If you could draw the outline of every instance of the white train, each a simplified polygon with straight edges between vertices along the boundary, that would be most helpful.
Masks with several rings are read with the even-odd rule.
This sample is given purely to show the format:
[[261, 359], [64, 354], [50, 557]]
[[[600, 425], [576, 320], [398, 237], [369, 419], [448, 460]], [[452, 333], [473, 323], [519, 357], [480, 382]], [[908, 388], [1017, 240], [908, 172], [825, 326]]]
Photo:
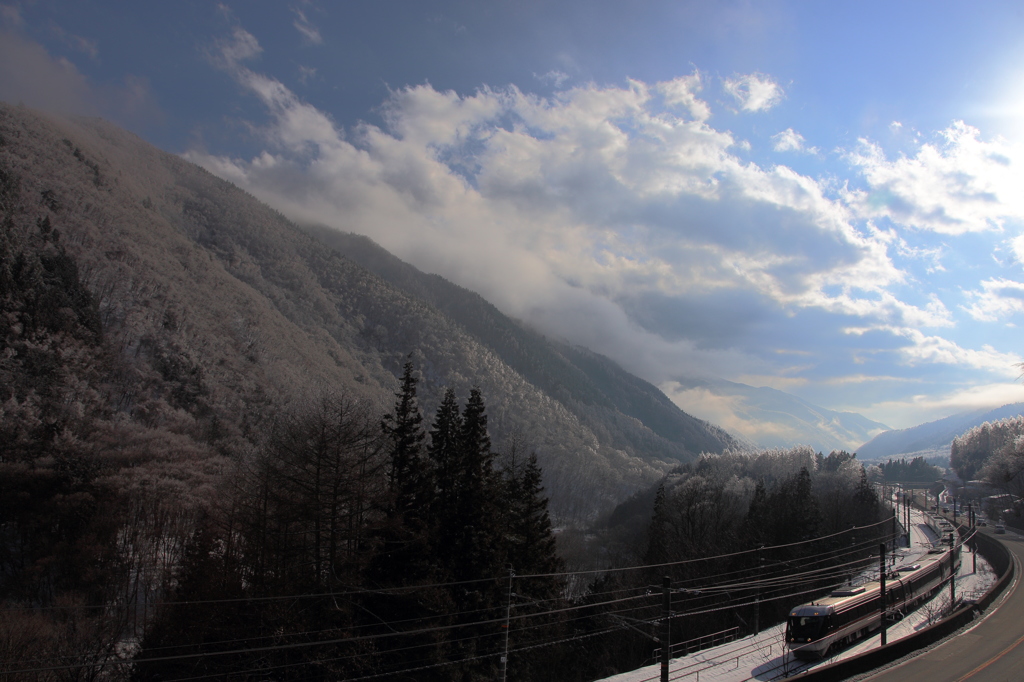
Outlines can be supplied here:
[[[834, 648], [840, 648], [863, 637], [881, 626], [881, 610], [880, 583], [876, 581], [853, 587], [834, 590], [829, 596], [791, 609], [787, 620], [786, 637], [787, 646], [797, 657], [809, 659], [822, 659]], [[902, 567], [888, 574], [886, 580], [886, 611], [890, 618], [900, 618], [931, 596], [945, 584], [951, 573], [951, 553], [954, 573], [960, 567], [960, 553], [958, 547], [952, 549], [934, 549], [918, 563]]]

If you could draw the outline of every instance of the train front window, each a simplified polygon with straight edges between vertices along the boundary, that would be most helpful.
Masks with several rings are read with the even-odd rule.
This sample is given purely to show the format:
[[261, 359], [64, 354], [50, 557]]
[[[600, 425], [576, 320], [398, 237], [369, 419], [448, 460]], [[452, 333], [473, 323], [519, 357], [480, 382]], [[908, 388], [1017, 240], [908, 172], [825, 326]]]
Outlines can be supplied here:
[[822, 627], [825, 621], [825, 616], [794, 616], [789, 618], [788, 627], [790, 640], [802, 641], [815, 640], [819, 638], [821, 633]]

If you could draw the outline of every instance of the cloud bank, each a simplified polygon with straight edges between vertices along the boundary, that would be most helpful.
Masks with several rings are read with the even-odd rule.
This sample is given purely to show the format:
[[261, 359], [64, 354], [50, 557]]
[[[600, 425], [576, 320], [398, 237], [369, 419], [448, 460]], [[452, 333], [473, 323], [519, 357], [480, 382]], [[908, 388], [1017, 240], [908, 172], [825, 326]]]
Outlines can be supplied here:
[[[250, 191], [297, 220], [366, 234], [405, 260], [480, 292], [502, 309], [547, 331], [607, 354], [657, 384], [688, 372], [733, 377], [762, 374], [843, 385], [842, 376], [860, 376], [868, 359], [885, 375], [883, 363], [931, 363], [996, 372], [1019, 357], [989, 348], [964, 348], [936, 333], [955, 326], [954, 309], [911, 276], [904, 263], [938, 252], [913, 243], [918, 231], [955, 235], [974, 230], [1009, 230], [1024, 213], [1020, 198], [994, 168], [1019, 173], [1021, 155], [999, 143], [982, 142], [977, 131], [958, 123], [944, 133], [941, 145], [922, 145], [915, 155], [891, 160], [870, 140], [844, 155], [859, 186], [806, 176], [784, 165], [761, 166], [745, 158], [745, 145], [727, 130], [714, 128], [712, 106], [700, 96], [707, 79], [699, 72], [655, 84], [633, 80], [621, 86], [581, 85], [542, 98], [510, 86], [461, 95], [425, 84], [394, 89], [382, 108], [386, 127], [361, 124], [346, 130], [279, 80], [249, 68], [261, 49], [255, 37], [239, 28], [209, 58], [262, 103], [266, 118], [257, 125], [266, 147], [252, 158], [234, 158], [193, 150], [184, 156]], [[723, 86], [746, 112], [765, 111], [782, 101], [783, 90], [767, 76], [754, 74], [726, 80]], [[986, 294], [1014, 298], [1019, 290], [1003, 282], [976, 295], [971, 316], [1017, 315], [1021, 308], [992, 303]], [[778, 152], [811, 151], [791, 127], [773, 139]], [[839, 350], [825, 358], [820, 349], [838, 343]]]
[[[158, 120], [163, 116], [153, 99], [146, 79], [130, 75], [117, 83], [97, 84], [91, 81], [68, 59], [51, 55], [42, 45], [26, 38], [18, 32], [22, 22], [16, 8], [0, 5], [0, 100], [62, 114], [77, 115], [104, 116], [123, 122], [134, 122]], [[55, 26], [53, 32], [93, 59], [97, 59], [98, 49], [95, 43], [67, 33]], [[5, 25], [14, 30], [4, 30]]]

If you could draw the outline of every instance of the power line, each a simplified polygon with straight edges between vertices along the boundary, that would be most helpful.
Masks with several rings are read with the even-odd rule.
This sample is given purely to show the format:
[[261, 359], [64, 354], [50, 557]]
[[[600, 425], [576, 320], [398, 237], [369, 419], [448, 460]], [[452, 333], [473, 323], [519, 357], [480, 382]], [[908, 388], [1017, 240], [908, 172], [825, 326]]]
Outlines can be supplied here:
[[[460, 628], [501, 623], [503, 618], [490, 619], [410, 630], [304, 642], [281, 643], [263, 646], [145, 658], [138, 662], [156, 662], [192, 659], [214, 656], [248, 654], [305, 647], [352, 643], [367, 640], [374, 640], [452, 630]], [[249, 599], [244, 598], [163, 602], [162, 606], [185, 606], [199, 604], [209, 604], [320, 597], [337, 597], [372, 594], [401, 594], [411, 590], [493, 582], [498, 578], [482, 579], [380, 590], [360, 589], [341, 592], [335, 591], [314, 595], [291, 595]], [[679, 566], [701, 561], [729, 558], [760, 551], [788, 548], [829, 539], [854, 531], [873, 527], [889, 522], [885, 520], [876, 524], [842, 531], [818, 538], [764, 548], [736, 552], [705, 558], [611, 570], [635, 570]], [[648, 591], [641, 594], [597, 602], [586, 602], [566, 607], [525, 614], [518, 614], [509, 620], [519, 621], [524, 619], [555, 615], [628, 603], [653, 596]], [[714, 584], [704, 588], [710, 593], [723, 591], [730, 586], [734, 589], [752, 589], [760, 585], [781, 588], [801, 582], [790, 577], [774, 583], [763, 579], [732, 584], [728, 583]], [[44, 672], [77, 668], [86, 665], [103, 665], [107, 663], [82, 663], [77, 664], [8, 671], [13, 673]], [[521, 579], [586, 575], [610, 571], [584, 571], [538, 574], [526, 574], [516, 577]], [[849, 563], [806, 572], [803, 575], [818, 575], [822, 577], [838, 575], [837, 571], [860, 562]], [[692, 615], [752, 604], [756, 602], [734, 604], [732, 599], [729, 606], [686, 613]], [[634, 610], [638, 608], [651, 608], [651, 605], [635, 605], [624, 609], [603, 609], [602, 614]], [[267, 637], [250, 637], [237, 640], [225, 640], [220, 643], [232, 643], [240, 641], [253, 641]], [[451, 617], [455, 615], [465, 615], [482, 610], [445, 614], [436, 617]], [[402, 622], [419, 622], [429, 617], [386, 623], [390, 626]], [[321, 630], [308, 633], [289, 633], [286, 637], [327, 631]], [[798, 592], [780, 596], [798, 596], [808, 592]], [[629, 588], [621, 590], [614, 590], [607, 593], [628, 592]], [[758, 569], [747, 569], [736, 573], [750, 572]], [[358, 627], [380, 626], [373, 624]], [[823, 552], [821, 557], [832, 552]]]

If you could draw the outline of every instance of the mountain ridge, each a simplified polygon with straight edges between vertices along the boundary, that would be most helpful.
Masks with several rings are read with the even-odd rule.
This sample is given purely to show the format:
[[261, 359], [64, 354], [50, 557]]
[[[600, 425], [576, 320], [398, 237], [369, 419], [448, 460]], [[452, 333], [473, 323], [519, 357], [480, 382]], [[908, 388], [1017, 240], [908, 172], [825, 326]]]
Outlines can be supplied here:
[[796, 396], [770, 387], [756, 387], [720, 379], [682, 378], [667, 387], [667, 391], [682, 408], [698, 412], [702, 405], [710, 412], [701, 416], [721, 424], [730, 432], [759, 447], [790, 447], [806, 445], [826, 454], [834, 450], [853, 451], [857, 445], [873, 435], [888, 429], [886, 425], [871, 420], [858, 413], [836, 411], [821, 407]]
[[996, 421], [1024, 413], [1024, 403], [1012, 403], [993, 408], [988, 407], [955, 414], [944, 418], [905, 429], [887, 431], [877, 435], [858, 449], [858, 454], [862, 459], [877, 460], [899, 455], [941, 451], [948, 457], [949, 449], [953, 439], [970, 429], [986, 422]]
[[[116, 362], [94, 394], [120, 397], [100, 410], [106, 419], [142, 432], [171, 429], [204, 457], [219, 452], [236, 458], [250, 448], [258, 430], [289, 404], [326, 387], [371, 402], [381, 414], [391, 405], [402, 365], [411, 357], [421, 377], [421, 400], [428, 422], [445, 386], [464, 398], [473, 385], [483, 389], [496, 447], [515, 439], [538, 451], [554, 513], [562, 519], [587, 519], [703, 451], [721, 451], [737, 444], [727, 433], [682, 412], [655, 388], [591, 352], [552, 342], [507, 318], [480, 297], [464, 290], [445, 312], [329, 248], [244, 191], [181, 158], [163, 152], [101, 119], [65, 119], [3, 104], [0, 111], [0, 168], [16, 180], [17, 204], [9, 215], [20, 244], [34, 244], [36, 225], [52, 222], [98, 303], [106, 351]], [[454, 295], [454, 285], [394, 265], [412, 283], [434, 282], [419, 293]], [[494, 348], [511, 353], [507, 363]]]
[[[438, 275], [424, 273], [394, 256], [366, 236], [340, 232], [323, 226], [304, 226], [306, 230], [327, 245], [411, 295], [419, 297], [451, 317], [482, 343], [492, 348], [517, 371], [568, 407], [574, 402], [601, 410], [615, 410], [639, 420], [658, 435], [670, 441], [680, 442], [692, 453], [722, 447], [720, 443], [700, 430], [710, 430], [720, 438], [731, 438], [722, 429], [704, 420], [679, 418], [680, 409], [657, 387], [627, 372], [609, 359], [587, 349], [562, 341], [553, 341], [523, 323], [511, 319], [480, 295], [453, 283]], [[593, 429], [599, 422], [590, 419]]]

